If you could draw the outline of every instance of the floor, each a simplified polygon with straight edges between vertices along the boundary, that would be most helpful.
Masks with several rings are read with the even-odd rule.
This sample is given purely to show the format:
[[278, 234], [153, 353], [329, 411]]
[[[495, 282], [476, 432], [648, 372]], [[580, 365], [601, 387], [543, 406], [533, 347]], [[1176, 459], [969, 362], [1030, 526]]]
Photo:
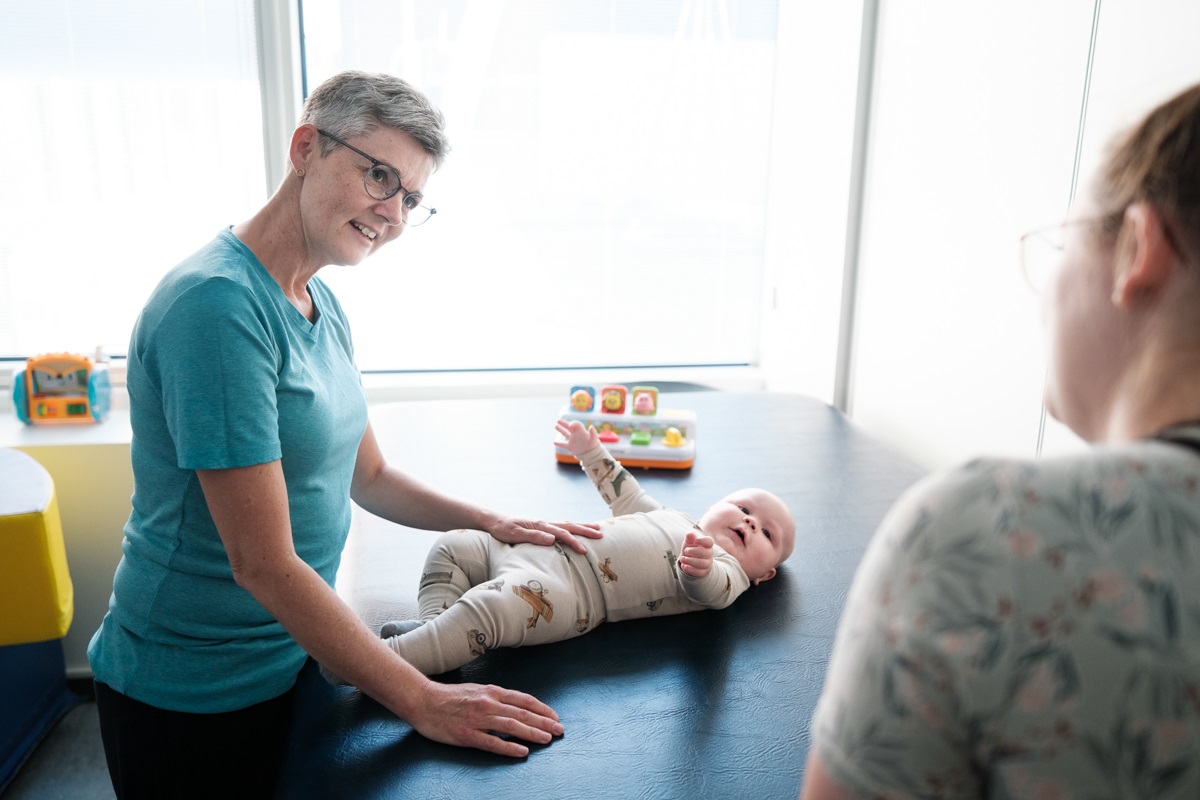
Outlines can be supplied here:
[[73, 707], [46, 735], [0, 795], [3, 800], [113, 800], [115, 796], [109, 779], [101, 742], [95, 701], [87, 700]]

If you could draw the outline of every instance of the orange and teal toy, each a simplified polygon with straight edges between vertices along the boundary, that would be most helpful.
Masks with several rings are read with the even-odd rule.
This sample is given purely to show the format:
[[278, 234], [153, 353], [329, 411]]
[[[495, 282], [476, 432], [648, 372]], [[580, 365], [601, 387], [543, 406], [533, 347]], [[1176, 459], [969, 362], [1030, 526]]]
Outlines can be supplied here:
[[106, 365], [93, 363], [91, 359], [81, 355], [68, 353], [53, 353], [40, 355], [27, 359], [25, 368], [16, 372], [13, 381], [13, 403], [18, 417], [24, 424], [69, 424], [102, 422], [111, 409], [111, 384]]

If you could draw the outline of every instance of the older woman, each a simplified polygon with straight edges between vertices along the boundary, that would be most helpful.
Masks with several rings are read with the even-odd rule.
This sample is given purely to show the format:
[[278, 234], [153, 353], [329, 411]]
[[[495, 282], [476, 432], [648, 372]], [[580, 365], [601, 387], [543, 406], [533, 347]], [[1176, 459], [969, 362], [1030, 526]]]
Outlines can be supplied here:
[[1032, 462], [980, 460], [927, 480], [898, 502], [867, 551], [845, 610], [817, 714], [804, 798], [883, 797], [1200, 798], [1200, 522], [1200, 86], [1194, 86], [1157, 108], [1110, 149], [1088, 192], [1056, 230], [1062, 250], [1044, 303], [1051, 347], [1045, 407], [1093, 446], [1084, 454]]
[[119, 796], [270, 796], [281, 761], [296, 676], [309, 655], [348, 679], [429, 738], [517, 757], [529, 751], [519, 740], [544, 743], [563, 731], [554, 711], [531, 696], [497, 687], [434, 683], [396, 656], [339, 598], [331, 586], [349, 528], [352, 499], [369, 511], [407, 526], [435, 530], [479, 527], [502, 541], [562, 542], [582, 552], [577, 536], [598, 537], [595, 526], [516, 519], [446, 496], [385, 462], [369, 424], [347, 319], [317, 272], [327, 264], [355, 265], [433, 213], [423, 198], [425, 185], [447, 151], [440, 114], [406, 82], [387, 75], [350, 72], [335, 76], [311, 93], [290, 143], [290, 172], [260, 212], [225, 231], [169, 273], [151, 295], [133, 331], [128, 362], [135, 489], [110, 607], [89, 648], [109, 769]]

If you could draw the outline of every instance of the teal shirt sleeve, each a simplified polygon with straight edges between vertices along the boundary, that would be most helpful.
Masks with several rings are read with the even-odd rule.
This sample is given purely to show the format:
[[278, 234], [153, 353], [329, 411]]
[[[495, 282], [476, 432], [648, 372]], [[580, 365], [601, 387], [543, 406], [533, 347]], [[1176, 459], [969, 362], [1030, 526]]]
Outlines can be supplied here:
[[165, 422], [176, 449], [176, 466], [185, 469], [217, 469], [247, 466], [272, 461], [281, 457], [276, 396], [281, 358], [260, 308], [246, 287], [224, 278], [213, 278], [187, 289], [173, 302], [148, 340], [142, 358], [149, 380], [160, 395]]

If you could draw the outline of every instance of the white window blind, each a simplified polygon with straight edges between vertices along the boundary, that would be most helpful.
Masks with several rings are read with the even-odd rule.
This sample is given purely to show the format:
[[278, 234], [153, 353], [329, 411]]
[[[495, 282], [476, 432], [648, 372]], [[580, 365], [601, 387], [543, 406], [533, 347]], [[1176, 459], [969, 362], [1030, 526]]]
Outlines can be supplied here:
[[46, 3], [0, 0], [0, 96], [5, 97], [0, 149], [5, 155], [0, 203], [0, 356], [25, 356], [59, 349], [91, 354], [98, 345], [122, 354], [140, 307], [162, 274], [229, 224], [245, 218], [266, 198], [253, 0], [121, 0], [58, 0]]

